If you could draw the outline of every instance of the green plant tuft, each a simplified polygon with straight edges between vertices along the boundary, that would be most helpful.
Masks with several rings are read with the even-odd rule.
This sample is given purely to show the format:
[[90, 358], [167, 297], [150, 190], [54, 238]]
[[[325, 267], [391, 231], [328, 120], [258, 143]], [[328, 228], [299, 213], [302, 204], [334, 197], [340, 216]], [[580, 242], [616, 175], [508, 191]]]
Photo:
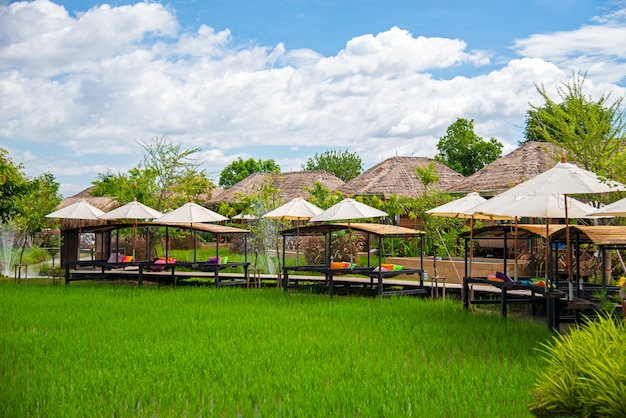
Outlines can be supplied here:
[[528, 406], [530, 412], [539, 417], [569, 416], [594, 417], [623, 417], [626, 410], [626, 322], [616, 320], [608, 313], [599, 316], [597, 320], [588, 322], [574, 329], [570, 333], [555, 336], [553, 341], [544, 345], [540, 350], [544, 355], [547, 365], [538, 375], [537, 382], [532, 392], [533, 399]]

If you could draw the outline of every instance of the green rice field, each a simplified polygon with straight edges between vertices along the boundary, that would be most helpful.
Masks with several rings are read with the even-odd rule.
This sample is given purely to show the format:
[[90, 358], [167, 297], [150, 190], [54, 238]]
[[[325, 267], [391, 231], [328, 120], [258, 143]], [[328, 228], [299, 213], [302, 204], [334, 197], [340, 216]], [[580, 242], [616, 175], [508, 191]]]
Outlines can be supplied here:
[[552, 337], [544, 323], [463, 310], [460, 300], [435, 301], [412, 297], [386, 298], [341, 297], [285, 292], [275, 288], [256, 289], [197, 287], [139, 287], [108, 283], [89, 282], [68, 286], [30, 282], [0, 282], [0, 417], [168, 417], [172, 416], [225, 417], [310, 417], [333, 416], [358, 417], [530, 417], [526, 407], [538, 371], [545, 363], [536, 350]]

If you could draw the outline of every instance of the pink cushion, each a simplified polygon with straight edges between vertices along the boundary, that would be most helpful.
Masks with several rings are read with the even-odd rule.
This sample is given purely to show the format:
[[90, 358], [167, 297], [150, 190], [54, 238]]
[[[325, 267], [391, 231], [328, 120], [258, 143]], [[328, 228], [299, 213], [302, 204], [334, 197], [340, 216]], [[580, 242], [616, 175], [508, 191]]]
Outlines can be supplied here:
[[124, 256], [120, 254], [116, 253], [112, 253], [109, 258], [107, 262], [111, 264], [119, 263], [122, 262]]

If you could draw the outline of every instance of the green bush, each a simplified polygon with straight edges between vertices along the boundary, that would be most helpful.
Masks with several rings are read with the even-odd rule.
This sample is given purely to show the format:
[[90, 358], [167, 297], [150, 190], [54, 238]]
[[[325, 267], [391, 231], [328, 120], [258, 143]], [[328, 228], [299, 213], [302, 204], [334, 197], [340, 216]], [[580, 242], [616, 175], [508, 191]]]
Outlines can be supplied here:
[[572, 330], [569, 334], [556, 336], [552, 343], [544, 344], [541, 350], [547, 362], [547, 367], [540, 372], [532, 394], [534, 399], [528, 405], [530, 412], [539, 417], [570, 416], [591, 417], [623, 417], [626, 410], [626, 321], [615, 320], [609, 313], [601, 316], [596, 320], [589, 322]]

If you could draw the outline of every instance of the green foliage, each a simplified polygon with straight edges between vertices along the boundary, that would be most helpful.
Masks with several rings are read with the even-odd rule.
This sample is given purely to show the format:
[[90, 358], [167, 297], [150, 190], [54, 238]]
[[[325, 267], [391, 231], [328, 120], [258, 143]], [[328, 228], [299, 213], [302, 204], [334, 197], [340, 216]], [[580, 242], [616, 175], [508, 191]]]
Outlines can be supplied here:
[[461, 174], [468, 176], [483, 168], [483, 167], [501, 157], [503, 145], [493, 137], [487, 141], [475, 134], [473, 120], [469, 120], [462, 118], [458, 118], [453, 124], [448, 127], [445, 136], [441, 137], [437, 145], [438, 152], [435, 156], [435, 160], [439, 161]]
[[359, 155], [355, 153], [351, 153], [347, 149], [344, 151], [332, 150], [328, 150], [320, 154], [316, 153], [314, 157], [309, 158], [305, 164], [301, 167], [303, 171], [324, 170], [347, 182], [360, 174], [363, 169], [363, 164]]
[[309, 196], [308, 201], [313, 204], [324, 210], [327, 209], [340, 201], [344, 199], [343, 194], [337, 191], [331, 192], [329, 188], [325, 187], [321, 182], [316, 181], [311, 188], [304, 186], [304, 190]]
[[0, 147], [0, 222], [7, 223], [15, 217], [23, 213], [24, 208], [20, 203], [20, 199], [28, 193], [29, 185], [25, 175], [21, 164], [15, 164], [8, 155], [8, 151]]
[[58, 191], [59, 185], [51, 174], [47, 173], [28, 181], [29, 185], [27, 193], [22, 195], [19, 200], [19, 205], [23, 208], [20, 215], [15, 218], [20, 228], [20, 232], [22, 236], [21, 242], [23, 243], [19, 261], [20, 265], [26, 263], [23, 259], [24, 253], [28, 241], [27, 237], [31, 237], [40, 232], [50, 224], [50, 220], [45, 216], [49, 213], [53, 212], [61, 200], [61, 197]]
[[626, 180], [626, 160], [624, 138], [626, 134], [626, 120], [621, 106], [622, 98], [610, 102], [610, 95], [603, 95], [595, 101], [584, 94], [585, 75], [578, 74], [570, 81], [557, 88], [558, 100], [552, 99], [543, 86], [536, 86], [537, 90], [545, 102], [542, 106], [532, 105], [526, 116], [526, 124], [524, 134], [527, 141], [551, 142], [564, 149], [567, 159], [586, 169], [611, 179]]
[[257, 160], [250, 158], [244, 161], [240, 156], [238, 159], [232, 162], [224, 168], [220, 174], [218, 184], [225, 189], [229, 188], [240, 181], [257, 172], [266, 173], [280, 173], [280, 167], [273, 159], [265, 160]]
[[206, 176], [193, 156], [201, 150], [197, 148], [183, 150], [180, 144], [175, 144], [166, 136], [160, 136], [153, 139], [150, 143], [142, 141], [138, 143], [144, 150], [143, 162], [137, 167], [131, 169], [126, 173], [115, 174], [111, 171], [97, 175], [97, 179], [93, 182], [94, 187], [92, 194], [96, 196], [113, 196], [122, 205], [135, 200], [161, 211], [178, 207], [187, 202], [197, 199], [210, 193], [215, 186]]
[[529, 404], [529, 410], [538, 417], [569, 416], [592, 417], [623, 417], [626, 406], [626, 321], [616, 321], [609, 315], [602, 315], [595, 321], [591, 321], [574, 329], [570, 333], [556, 336], [551, 343], [543, 345], [541, 351], [547, 364], [539, 373], [533, 392], [533, 399]]
[[1, 392], [0, 416], [244, 416], [276, 416], [503, 417], [526, 416], [535, 371], [541, 366], [532, 351], [551, 337], [544, 324], [488, 315], [467, 313], [457, 301], [434, 302], [417, 298], [336, 298], [300, 293], [286, 293], [279, 289], [244, 289], [193, 287], [108, 286], [101, 283], [76, 282], [68, 286], [0, 283], [1, 302], [0, 307], [0, 371]]
[[431, 161], [428, 166], [429, 167], [425, 167], [419, 166], [415, 167], [414, 171], [419, 181], [423, 184], [425, 189], [428, 190], [431, 186], [439, 181], [440, 177], [433, 161]]

